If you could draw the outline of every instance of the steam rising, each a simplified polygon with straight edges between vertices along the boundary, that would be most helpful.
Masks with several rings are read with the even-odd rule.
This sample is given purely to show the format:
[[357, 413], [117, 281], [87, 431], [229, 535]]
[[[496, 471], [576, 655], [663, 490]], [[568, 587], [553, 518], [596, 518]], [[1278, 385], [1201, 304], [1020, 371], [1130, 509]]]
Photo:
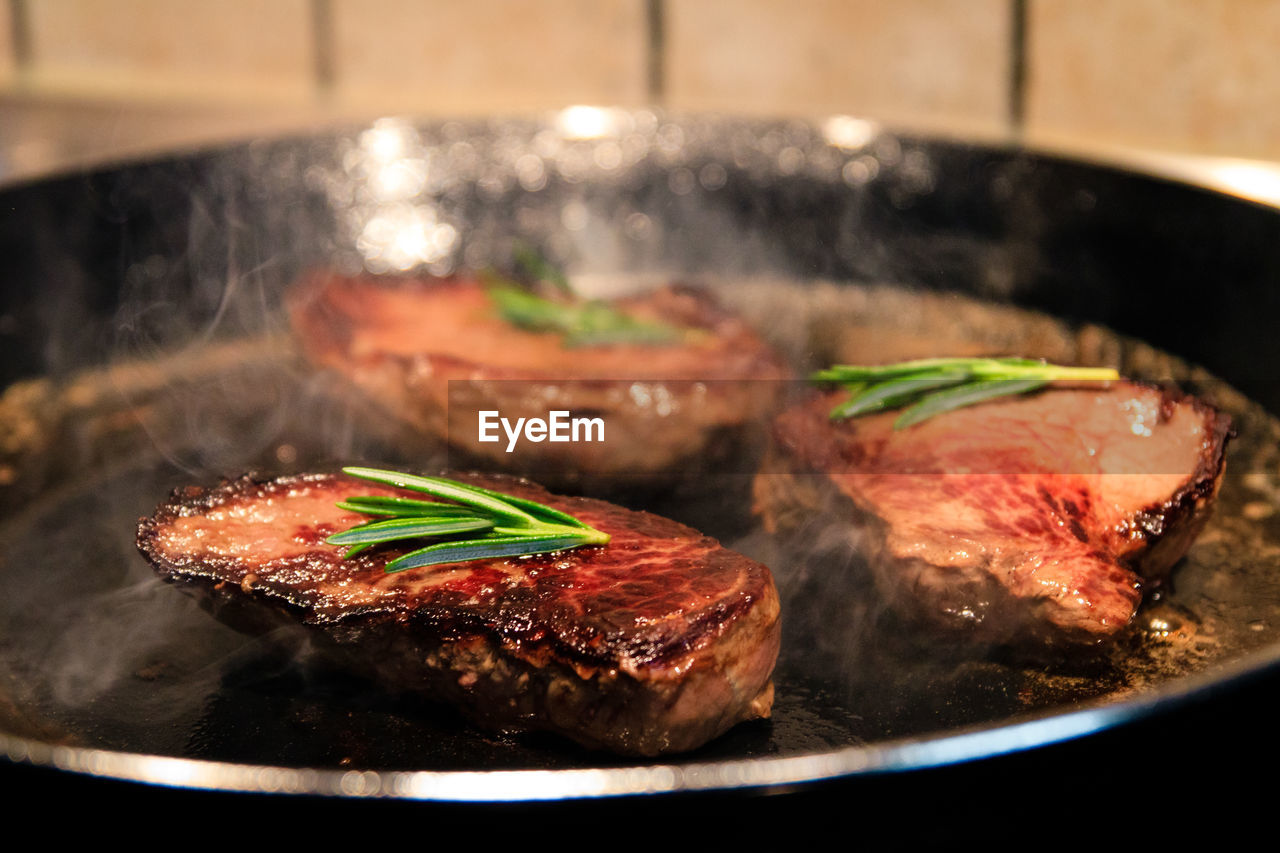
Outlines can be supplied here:
[[[902, 147], [872, 125], [847, 117], [835, 117], [820, 129], [798, 122], [730, 133], [730, 158], [724, 159], [725, 128], [716, 121], [671, 121], [657, 114], [578, 106], [564, 110], [546, 122], [417, 125], [401, 119], [381, 119], [328, 147], [258, 144], [237, 158], [195, 174], [186, 211], [173, 217], [138, 205], [152, 188], [130, 186], [120, 195], [120, 216], [130, 223], [158, 219], [154, 230], [127, 244], [114, 348], [122, 367], [109, 376], [161, 455], [191, 478], [236, 474], [244, 465], [299, 456], [292, 432], [311, 421], [327, 423], [318, 456], [337, 460], [370, 448], [357, 413], [334, 405], [332, 378], [318, 377], [293, 361], [280, 299], [306, 269], [328, 267], [347, 272], [444, 274], [507, 265], [516, 242], [534, 246], [571, 274], [587, 296], [610, 296], [691, 275], [723, 280], [792, 266], [771, 216], [760, 218], [740, 205], [753, 185], [786, 176], [839, 184], [848, 164], [860, 158], [902, 160]], [[134, 366], [187, 349], [197, 361], [206, 351], [233, 354], [238, 346], [254, 356], [224, 372], [194, 370], [157, 383], [138, 382]], [[774, 334], [796, 350], [794, 335]], [[154, 417], [160, 399], [168, 415]]]
[[49, 740], [83, 743], [86, 733], [93, 732], [90, 744], [126, 748], [140, 738], [168, 744], [167, 749], [181, 749], [181, 732], [199, 718], [206, 700], [223, 688], [228, 674], [261, 654], [261, 644], [210, 619], [194, 602], [162, 583], [136, 553], [129, 503], [144, 498], [130, 494], [130, 486], [149, 491], [158, 484], [148, 477], [130, 484], [133, 474], [90, 481], [85, 489], [40, 502], [5, 527], [5, 568], [8, 591], [0, 618], [5, 639], [2, 669], [8, 673], [7, 717], [21, 732], [24, 719], [39, 721], [38, 737]]

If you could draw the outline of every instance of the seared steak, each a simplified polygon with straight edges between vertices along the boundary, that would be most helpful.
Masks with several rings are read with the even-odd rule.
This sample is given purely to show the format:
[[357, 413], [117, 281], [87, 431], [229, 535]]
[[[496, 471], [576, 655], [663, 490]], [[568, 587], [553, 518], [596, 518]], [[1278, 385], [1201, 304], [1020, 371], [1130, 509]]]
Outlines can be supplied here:
[[1114, 635], [1132, 620], [1145, 588], [1161, 583], [1205, 525], [1224, 470], [1224, 449], [1230, 430], [1228, 418], [1204, 403], [1143, 385], [1120, 381], [1107, 387], [1053, 389], [1031, 396], [1004, 399], [945, 414], [903, 430], [892, 429], [897, 412], [832, 422], [828, 412], [847, 395], [843, 391], [816, 397], [783, 413], [775, 422], [775, 450], [770, 466], [754, 483], [757, 506], [771, 528], [792, 527], [811, 515], [843, 520], [867, 554], [879, 586], [897, 605], [990, 642], [1010, 642], [1033, 637], [1053, 643], [1093, 643]]
[[[510, 325], [498, 313], [482, 285], [473, 279], [350, 278], [324, 273], [304, 281], [290, 293], [288, 304], [293, 329], [308, 359], [335, 372], [363, 391], [381, 414], [408, 425], [413, 433], [447, 442], [481, 464], [557, 482], [631, 474], [683, 474], [691, 463], [707, 467], [732, 452], [732, 445], [763, 418], [776, 397], [776, 381], [789, 375], [778, 356], [742, 322], [719, 307], [704, 291], [670, 287], [614, 304], [639, 319], [669, 323], [692, 331], [682, 339], [664, 344], [617, 344], [565, 347], [562, 334], [527, 330]], [[546, 417], [550, 408], [605, 420], [603, 443], [522, 443], [515, 454], [507, 452], [507, 439], [491, 443], [478, 441], [478, 412], [496, 411], [513, 422], [519, 417]]]
[[555, 496], [524, 480], [469, 475], [464, 480], [554, 506], [613, 536], [610, 544], [522, 558], [482, 560], [386, 574], [385, 563], [406, 550], [374, 549], [344, 561], [341, 547], [325, 544], [326, 537], [363, 519], [334, 505], [356, 494], [394, 494], [398, 491], [337, 475], [311, 475], [261, 482], [247, 477], [209, 489], [181, 489], [138, 525], [138, 546], [161, 576], [204, 598], [220, 617], [242, 628], [300, 619], [347, 663], [395, 688], [425, 691], [453, 704], [486, 728], [557, 731], [587, 746], [642, 756], [693, 749], [741, 721], [768, 716], [772, 699], [771, 673], [779, 645], [779, 603], [769, 569], [674, 521], [595, 500]]

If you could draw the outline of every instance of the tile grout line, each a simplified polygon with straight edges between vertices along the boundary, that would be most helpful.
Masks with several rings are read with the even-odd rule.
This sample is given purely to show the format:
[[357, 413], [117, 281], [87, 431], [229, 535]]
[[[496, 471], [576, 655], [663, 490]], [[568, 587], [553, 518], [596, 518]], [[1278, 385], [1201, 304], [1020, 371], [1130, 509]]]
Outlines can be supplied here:
[[10, 0], [9, 9], [14, 67], [19, 85], [25, 85], [31, 74], [33, 63], [33, 54], [29, 11], [26, 0]]
[[1008, 101], [1008, 119], [1012, 135], [1020, 140], [1025, 128], [1027, 69], [1027, 0], [1010, 0], [1010, 23]]
[[665, 0], [647, 0], [646, 7], [647, 53], [647, 93], [649, 101], [654, 104], [661, 104], [665, 96], [665, 49]]
[[321, 100], [331, 99], [335, 90], [336, 72], [334, 58], [334, 35], [333, 12], [331, 0], [312, 0], [311, 7], [312, 36], [314, 55], [314, 63], [313, 68], [316, 93]]

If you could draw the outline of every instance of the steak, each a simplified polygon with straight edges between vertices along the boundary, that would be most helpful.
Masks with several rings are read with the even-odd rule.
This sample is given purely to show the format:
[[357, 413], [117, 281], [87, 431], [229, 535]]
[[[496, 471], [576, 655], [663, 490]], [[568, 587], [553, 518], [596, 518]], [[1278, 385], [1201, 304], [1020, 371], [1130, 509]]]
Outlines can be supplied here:
[[394, 689], [426, 692], [451, 704], [487, 729], [555, 731], [589, 747], [645, 756], [693, 749], [742, 721], [769, 716], [773, 692], [770, 677], [779, 647], [779, 600], [768, 568], [675, 521], [591, 499], [555, 496], [527, 481], [497, 476], [465, 476], [460, 479], [553, 506], [612, 536], [610, 544], [525, 557], [480, 560], [388, 574], [384, 564], [410, 549], [378, 548], [342, 560], [343, 547], [325, 544], [326, 537], [367, 519], [334, 506], [354, 494], [424, 496], [337, 475], [321, 474], [262, 481], [246, 477], [211, 488], [181, 488], [138, 526], [138, 547], [162, 577], [199, 597], [218, 617], [241, 629], [258, 630], [300, 620], [335, 658]]
[[[467, 464], [536, 476], [546, 482], [573, 483], [625, 475], [686, 474], [691, 465], [710, 470], [750, 439], [750, 430], [768, 418], [780, 379], [790, 376], [779, 357], [744, 322], [724, 310], [704, 291], [672, 286], [613, 304], [638, 319], [668, 323], [690, 331], [679, 340], [663, 344], [622, 343], [567, 347], [561, 333], [520, 329], [501, 318], [482, 284], [471, 278], [433, 279], [346, 277], [321, 272], [295, 286], [287, 300], [291, 323], [304, 354], [313, 363], [335, 372], [361, 391], [381, 417], [406, 425], [408, 435], [395, 437], [402, 447], [424, 437], [465, 452]], [[519, 417], [546, 417], [550, 408], [604, 419], [603, 442], [525, 443], [509, 454], [506, 440], [482, 443], [478, 438], [478, 412], [496, 411], [513, 422]]]
[[1053, 644], [1092, 644], [1114, 636], [1132, 621], [1145, 589], [1161, 584], [1206, 524], [1221, 480], [1230, 420], [1203, 402], [1143, 384], [1117, 382], [1105, 387], [1063, 387], [956, 410], [902, 430], [892, 428], [897, 411], [837, 422], [828, 418], [832, 407], [848, 397], [843, 391], [817, 396], [786, 411], [775, 422], [771, 464], [754, 482], [756, 506], [770, 529], [793, 528], [814, 516], [838, 520], [866, 553], [878, 587], [898, 608], [937, 624], [955, 627], [983, 642], [1010, 643], [1032, 639]]

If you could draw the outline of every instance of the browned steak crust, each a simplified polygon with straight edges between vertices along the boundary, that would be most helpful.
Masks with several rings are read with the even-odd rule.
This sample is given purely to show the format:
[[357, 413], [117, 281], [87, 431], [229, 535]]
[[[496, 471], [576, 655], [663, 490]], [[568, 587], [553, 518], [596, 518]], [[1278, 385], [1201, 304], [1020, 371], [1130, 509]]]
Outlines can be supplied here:
[[426, 691], [447, 700], [487, 727], [555, 731], [588, 746], [641, 756], [692, 749], [744, 720], [768, 716], [779, 637], [778, 600], [769, 569], [674, 521], [596, 500], [555, 496], [529, 482], [511, 478], [467, 476], [461, 479], [552, 505], [613, 536], [610, 544], [522, 558], [481, 560], [386, 575], [383, 566], [404, 550], [374, 549], [346, 561], [324, 538], [362, 519], [334, 504], [355, 494], [393, 494], [397, 491], [333, 474], [258, 481], [247, 477], [209, 489], [181, 489], [138, 525], [138, 546], [161, 576], [209, 599], [233, 625], [249, 611], [270, 608], [285, 618], [300, 620], [329, 641], [352, 664], [397, 688]]
[[1132, 620], [1145, 588], [1160, 583], [1205, 526], [1224, 470], [1229, 420], [1206, 404], [1145, 385], [1120, 381], [1103, 388], [1062, 388], [959, 410], [900, 431], [891, 427], [897, 412], [833, 422], [827, 414], [845, 395], [841, 392], [816, 397], [783, 413], [776, 421], [773, 473], [762, 473], [755, 483], [756, 505], [771, 527], [789, 527], [812, 515], [842, 519], [867, 553], [879, 587], [899, 606], [987, 642], [1013, 642], [1033, 638], [1051, 643], [1094, 643], [1115, 635]]
[[[308, 360], [343, 376], [387, 416], [408, 426], [411, 433], [450, 443], [485, 465], [554, 482], [632, 474], [674, 474], [722, 453], [769, 412], [777, 393], [777, 381], [790, 375], [780, 359], [742, 320], [722, 309], [707, 293], [689, 288], [668, 287], [615, 304], [634, 316], [691, 330], [682, 340], [661, 345], [619, 344], [566, 347], [559, 333], [522, 330], [501, 319], [480, 282], [469, 278], [431, 279], [356, 277], [319, 273], [299, 283], [289, 294], [288, 307], [293, 330]], [[604, 443], [524, 444], [514, 456], [503, 443], [478, 441], [477, 412], [491, 409], [514, 422], [519, 417], [546, 417], [549, 401], [577, 415], [601, 416], [607, 424]]]

